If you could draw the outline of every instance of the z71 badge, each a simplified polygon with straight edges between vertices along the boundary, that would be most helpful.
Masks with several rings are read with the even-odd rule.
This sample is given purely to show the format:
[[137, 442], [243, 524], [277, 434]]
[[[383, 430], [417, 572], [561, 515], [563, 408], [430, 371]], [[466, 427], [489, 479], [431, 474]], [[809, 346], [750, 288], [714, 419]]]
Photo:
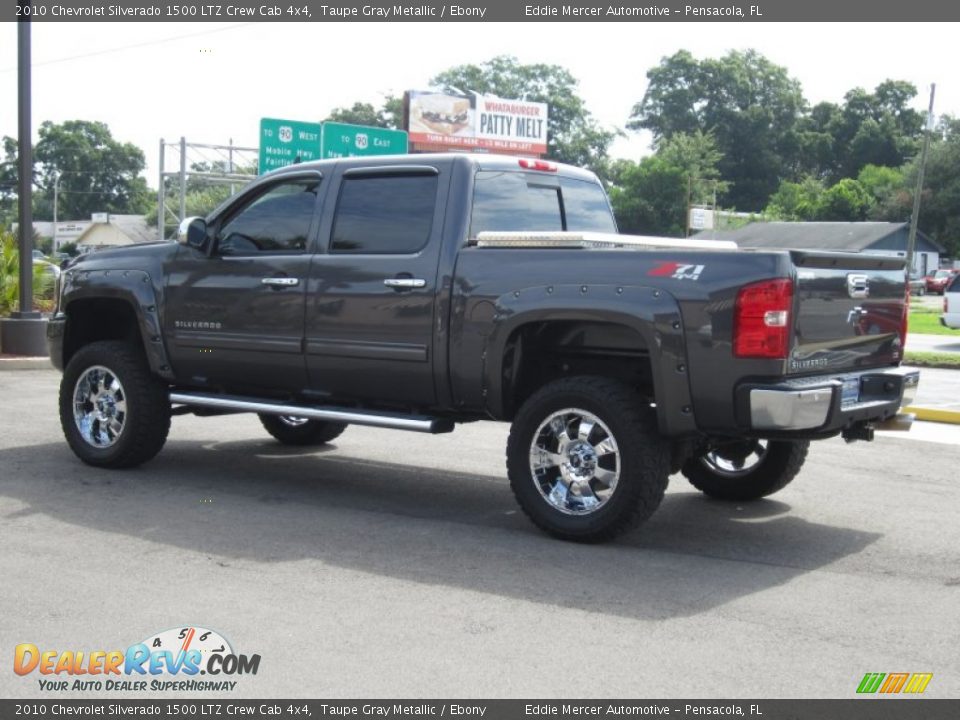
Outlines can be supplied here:
[[698, 280], [706, 265], [683, 264], [676, 262], [661, 262], [658, 266], [654, 268], [647, 273], [648, 276], [663, 277], [668, 277], [679, 280]]

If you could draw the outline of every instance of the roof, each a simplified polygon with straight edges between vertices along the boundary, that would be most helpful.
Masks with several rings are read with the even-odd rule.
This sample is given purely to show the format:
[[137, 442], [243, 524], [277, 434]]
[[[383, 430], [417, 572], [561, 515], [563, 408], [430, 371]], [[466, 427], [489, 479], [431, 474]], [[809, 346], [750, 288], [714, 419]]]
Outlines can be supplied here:
[[108, 223], [93, 222], [76, 239], [77, 244], [96, 245], [138, 244], [158, 241], [157, 228], [148, 226], [143, 215], [118, 215], [110, 214]]
[[144, 215], [119, 215], [111, 214], [109, 217], [109, 223], [117, 226], [119, 230], [137, 244], [158, 241], [158, 230], [156, 226], [148, 226]]
[[[737, 229], [728, 231], [706, 231], [697, 235], [701, 239], [733, 240], [741, 247], [791, 249], [862, 251], [868, 249], [893, 249], [900, 245], [905, 249], [909, 223], [870, 222], [754, 222]], [[923, 233], [919, 231], [918, 236], [940, 252], [945, 250]]]
[[[375, 155], [317, 160], [289, 165], [272, 170], [258, 177], [258, 181], [267, 177], [274, 178], [286, 173], [294, 173], [309, 170], [324, 172], [331, 171], [336, 165], [346, 169], [396, 165], [409, 166], [423, 166], [435, 163], [446, 163], [453, 162], [468, 163], [481, 170], [526, 170], [534, 172], [539, 170], [525, 168], [521, 163], [532, 163], [537, 162], [534, 158], [494, 153], [480, 153], [453, 152], [449, 153], [428, 153], [389, 155]], [[595, 173], [585, 169], [551, 160], [542, 160], [556, 168], [548, 172], [598, 183]]]

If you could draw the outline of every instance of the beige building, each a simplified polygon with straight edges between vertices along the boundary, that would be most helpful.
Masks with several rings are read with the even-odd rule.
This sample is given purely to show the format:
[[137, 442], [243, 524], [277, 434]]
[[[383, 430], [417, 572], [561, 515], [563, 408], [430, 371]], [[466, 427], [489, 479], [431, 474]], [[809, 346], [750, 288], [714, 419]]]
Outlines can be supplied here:
[[91, 223], [75, 240], [78, 248], [81, 252], [87, 252], [98, 249], [158, 241], [156, 228], [148, 226], [143, 215], [127, 215], [103, 214], [94, 216]]

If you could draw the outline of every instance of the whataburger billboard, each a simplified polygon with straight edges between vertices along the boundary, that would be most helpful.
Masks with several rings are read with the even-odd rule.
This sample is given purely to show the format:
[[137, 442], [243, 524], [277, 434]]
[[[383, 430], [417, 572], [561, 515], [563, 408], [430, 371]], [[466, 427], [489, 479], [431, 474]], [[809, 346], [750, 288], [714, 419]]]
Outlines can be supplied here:
[[457, 95], [434, 92], [408, 91], [405, 95], [405, 126], [414, 149], [422, 151], [471, 150], [486, 152], [540, 156], [547, 152], [547, 130], [548, 106], [544, 103], [512, 100], [482, 95]]

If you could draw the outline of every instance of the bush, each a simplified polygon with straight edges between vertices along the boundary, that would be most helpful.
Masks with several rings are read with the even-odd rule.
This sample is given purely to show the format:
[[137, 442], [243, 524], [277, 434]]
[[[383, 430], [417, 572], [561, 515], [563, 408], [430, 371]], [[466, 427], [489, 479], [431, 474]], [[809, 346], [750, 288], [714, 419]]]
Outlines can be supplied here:
[[[17, 240], [11, 232], [0, 230], [0, 316], [7, 316], [19, 307], [19, 252]], [[54, 290], [55, 283], [52, 275], [46, 271], [44, 265], [33, 263], [33, 283], [34, 309], [43, 312], [50, 312], [55, 305]]]

